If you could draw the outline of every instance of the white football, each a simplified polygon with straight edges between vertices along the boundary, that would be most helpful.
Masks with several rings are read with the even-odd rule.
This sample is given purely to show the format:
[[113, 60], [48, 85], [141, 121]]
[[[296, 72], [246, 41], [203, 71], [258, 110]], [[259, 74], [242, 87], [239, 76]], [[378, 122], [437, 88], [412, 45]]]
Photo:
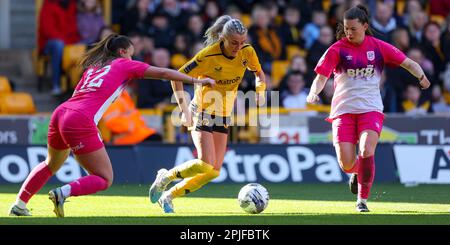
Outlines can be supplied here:
[[260, 213], [265, 210], [268, 204], [269, 200], [269, 195], [267, 189], [261, 185], [257, 183], [251, 183], [242, 187], [238, 195], [238, 199], [240, 207], [247, 213], [255, 214]]

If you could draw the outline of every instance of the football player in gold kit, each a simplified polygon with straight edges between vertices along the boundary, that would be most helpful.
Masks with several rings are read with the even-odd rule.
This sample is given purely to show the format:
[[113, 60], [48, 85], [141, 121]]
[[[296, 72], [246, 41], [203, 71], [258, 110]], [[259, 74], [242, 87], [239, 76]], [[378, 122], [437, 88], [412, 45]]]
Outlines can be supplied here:
[[[215, 86], [196, 86], [194, 98], [190, 104], [186, 99], [183, 92], [183, 83], [176, 81], [172, 81], [172, 85], [177, 101], [182, 113], [182, 123], [191, 130], [192, 138], [198, 154], [198, 158], [188, 161], [169, 170], [163, 169], [159, 170], [155, 180], [148, 192], [152, 203], [158, 202], [163, 209], [165, 213], [174, 213], [172, 199], [196, 191], [219, 175], [226, 151], [228, 132], [228, 124], [236, 97], [237, 90], [247, 68], [255, 74], [256, 82], [256, 99], [258, 104], [264, 103], [265, 77], [254, 49], [251, 45], [246, 44], [247, 36], [247, 30], [240, 20], [225, 15], [218, 18], [214, 24], [205, 32], [206, 47], [196, 54], [197, 55], [178, 70], [193, 77], [214, 79], [216, 82]], [[184, 179], [169, 190], [165, 191], [167, 185], [177, 179]]]

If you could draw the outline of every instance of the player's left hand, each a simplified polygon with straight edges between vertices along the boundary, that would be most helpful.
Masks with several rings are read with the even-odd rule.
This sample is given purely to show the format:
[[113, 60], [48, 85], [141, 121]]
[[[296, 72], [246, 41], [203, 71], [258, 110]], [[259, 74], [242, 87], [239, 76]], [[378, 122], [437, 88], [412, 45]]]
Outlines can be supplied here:
[[202, 79], [198, 79], [199, 83], [203, 84], [207, 84], [213, 86], [214, 86], [216, 82], [215, 81], [214, 79], [208, 78], [204, 78]]

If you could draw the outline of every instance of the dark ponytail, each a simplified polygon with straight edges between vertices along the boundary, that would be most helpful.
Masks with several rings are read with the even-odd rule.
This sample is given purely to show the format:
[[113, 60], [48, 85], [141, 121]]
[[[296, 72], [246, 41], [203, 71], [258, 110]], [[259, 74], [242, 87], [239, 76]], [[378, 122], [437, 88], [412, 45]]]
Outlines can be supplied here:
[[84, 54], [79, 64], [85, 69], [91, 66], [95, 66], [100, 67], [104, 66], [110, 62], [114, 59], [120, 57], [119, 49], [125, 49], [129, 48], [132, 44], [131, 40], [128, 37], [116, 34], [110, 34], [102, 40], [95, 44], [93, 48], [92, 48]]
[[[360, 23], [365, 24], [365, 23], [370, 24], [369, 21], [369, 15], [370, 17], [368, 10], [364, 5], [358, 4], [358, 5], [347, 10], [344, 14], [344, 19], [350, 20], [357, 19]], [[337, 40], [339, 40], [344, 37], [345, 37], [345, 33], [344, 29], [343, 22], [342, 20], [338, 25], [336, 35]], [[366, 31], [366, 35], [373, 35], [370, 25]]]

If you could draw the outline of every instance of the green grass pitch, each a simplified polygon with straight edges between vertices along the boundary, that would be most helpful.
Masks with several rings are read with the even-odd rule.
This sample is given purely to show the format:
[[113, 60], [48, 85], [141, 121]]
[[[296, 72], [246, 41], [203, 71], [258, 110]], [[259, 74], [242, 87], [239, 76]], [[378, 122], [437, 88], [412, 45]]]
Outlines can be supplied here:
[[141, 185], [115, 185], [106, 191], [94, 195], [79, 197], [71, 197], [65, 205], [65, 218], [61, 219], [56, 218], [52, 212], [53, 206], [45, 193], [55, 186], [46, 185], [39, 194], [32, 198], [28, 206], [32, 213], [33, 217], [10, 217], [6, 214], [10, 205], [14, 200], [20, 185], [0, 185], [0, 224], [139, 224], [163, 225], [220, 224], [315, 224], [319, 225], [330, 224], [450, 224], [450, 187], [446, 185], [421, 185], [414, 187], [405, 187], [399, 184], [374, 184], [368, 206], [371, 213], [355, 213], [355, 196], [350, 193], [346, 184], [341, 184], [262, 184], [268, 189], [270, 196], [268, 208], [261, 214], [253, 215], [244, 213], [237, 204], [237, 193], [244, 184], [211, 184], [187, 197], [176, 199], [174, 203], [176, 214], [163, 214], [157, 204], [150, 204], [147, 194], [149, 186]]

